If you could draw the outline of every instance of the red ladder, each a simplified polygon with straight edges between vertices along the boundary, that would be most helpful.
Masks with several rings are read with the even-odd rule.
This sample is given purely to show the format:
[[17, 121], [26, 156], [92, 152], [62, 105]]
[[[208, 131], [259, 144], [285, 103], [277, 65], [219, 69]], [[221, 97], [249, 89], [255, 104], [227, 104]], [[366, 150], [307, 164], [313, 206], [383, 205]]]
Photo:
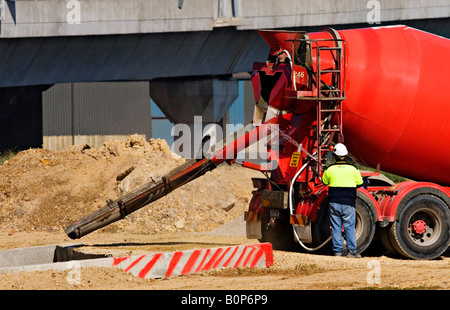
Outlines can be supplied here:
[[[321, 70], [320, 63], [317, 65], [317, 89], [318, 93], [317, 100], [317, 161], [322, 165], [318, 165], [318, 171], [320, 174], [323, 165], [327, 164], [327, 158], [326, 153], [332, 150], [331, 146], [333, 142], [343, 142], [342, 107], [342, 102], [345, 98], [344, 95], [345, 77], [342, 71], [344, 60], [343, 40], [335, 39], [333, 47], [318, 45], [317, 52], [317, 58], [319, 63], [320, 61], [320, 53], [327, 51], [332, 54], [334, 61], [334, 68]], [[331, 85], [327, 85], [321, 81], [321, 77], [325, 74], [331, 74]]]

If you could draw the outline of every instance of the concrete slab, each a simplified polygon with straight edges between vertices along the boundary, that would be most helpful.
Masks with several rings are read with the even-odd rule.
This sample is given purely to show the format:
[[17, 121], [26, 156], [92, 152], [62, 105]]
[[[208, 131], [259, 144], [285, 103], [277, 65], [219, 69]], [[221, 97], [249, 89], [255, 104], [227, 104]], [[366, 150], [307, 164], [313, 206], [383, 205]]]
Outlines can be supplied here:
[[23, 248], [6, 250], [0, 251], [0, 270], [4, 270], [6, 268], [13, 268], [31, 265], [51, 264], [59, 262], [64, 262], [74, 260], [81, 260], [107, 257], [107, 255], [99, 254], [87, 254], [74, 250], [78, 247], [83, 246], [80, 244], [67, 244], [65, 245], [52, 245]]
[[51, 245], [49, 246], [43, 246], [15, 249], [0, 251], [0, 265], [1, 269], [6, 268], [10, 268], [27, 265], [40, 264], [48, 263], [53, 261], [56, 245]]

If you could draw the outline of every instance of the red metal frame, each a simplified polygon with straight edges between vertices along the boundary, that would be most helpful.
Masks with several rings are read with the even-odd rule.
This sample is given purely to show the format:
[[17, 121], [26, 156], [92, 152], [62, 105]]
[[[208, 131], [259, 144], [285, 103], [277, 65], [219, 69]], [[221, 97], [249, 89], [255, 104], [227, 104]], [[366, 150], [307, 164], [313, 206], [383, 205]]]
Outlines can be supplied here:
[[415, 190], [423, 190], [427, 188], [435, 189], [450, 198], [450, 188], [441, 186], [435, 183], [425, 182], [408, 181], [406, 182], [399, 183], [389, 188], [389, 192], [386, 192], [379, 201], [378, 204], [380, 207], [380, 214], [383, 219], [392, 222], [398, 219], [398, 207], [405, 197], [407, 195]]

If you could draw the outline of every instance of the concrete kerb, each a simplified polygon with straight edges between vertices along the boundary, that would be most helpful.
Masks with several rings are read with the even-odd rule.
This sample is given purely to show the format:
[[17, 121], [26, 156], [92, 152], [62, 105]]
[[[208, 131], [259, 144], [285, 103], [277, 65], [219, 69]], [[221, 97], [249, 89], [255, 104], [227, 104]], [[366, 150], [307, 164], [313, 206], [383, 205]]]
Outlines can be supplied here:
[[[119, 268], [141, 278], [157, 278], [175, 276], [201, 272], [206, 270], [223, 268], [256, 267], [267, 267], [273, 265], [273, 257], [272, 246], [268, 243], [245, 245], [200, 249], [119, 257], [106, 257], [102, 255], [95, 254], [93, 259], [91, 255], [73, 251], [73, 246], [60, 247], [56, 245], [0, 251], [0, 274], [24, 271], [28, 272], [52, 270], [67, 270], [85, 267], [109, 267]], [[60, 252], [60, 258], [56, 258], [56, 254], [58, 247]], [[61, 257], [63, 261], [57, 262]]]

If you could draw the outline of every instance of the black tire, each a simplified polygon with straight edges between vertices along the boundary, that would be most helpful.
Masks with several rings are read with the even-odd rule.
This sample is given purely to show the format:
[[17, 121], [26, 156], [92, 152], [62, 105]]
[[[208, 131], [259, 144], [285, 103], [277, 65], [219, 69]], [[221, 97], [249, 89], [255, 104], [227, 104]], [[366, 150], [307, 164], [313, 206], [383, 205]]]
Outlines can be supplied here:
[[280, 214], [280, 217], [270, 217], [269, 210], [261, 215], [261, 230], [262, 238], [258, 240], [261, 242], [267, 242], [271, 243], [274, 250], [297, 251], [299, 247], [299, 245], [295, 240], [293, 231], [292, 226], [289, 221], [290, 219], [288, 210], [279, 210]]
[[[371, 243], [376, 230], [376, 227], [372, 208], [370, 206], [370, 200], [368, 200], [366, 196], [358, 191], [355, 203], [356, 221], [355, 229], [357, 242], [357, 253], [362, 253]], [[326, 240], [331, 234], [329, 216], [329, 201], [327, 197], [322, 203], [318, 211], [316, 223], [314, 224], [313, 231], [313, 238], [314, 246], [318, 246]], [[327, 252], [331, 252], [331, 241], [326, 248]]]
[[[318, 247], [330, 237], [331, 233], [329, 215], [329, 200], [327, 196], [321, 204], [317, 212], [316, 221], [312, 225], [312, 238], [313, 240], [312, 247]], [[332, 251], [331, 241], [321, 249], [321, 251], [331, 255]]]
[[376, 227], [374, 218], [370, 204], [371, 203], [365, 195], [357, 191], [357, 197], [355, 205], [356, 219], [356, 228], [355, 226], [357, 245], [357, 253], [362, 253], [368, 248], [372, 241], [376, 230]]
[[[396, 251], [407, 258], [418, 259], [433, 259], [439, 256], [445, 252], [450, 242], [450, 211], [448, 206], [443, 200], [432, 194], [419, 194], [408, 201], [400, 211], [398, 218], [392, 225], [389, 231], [390, 240]], [[422, 226], [420, 231], [414, 227], [419, 222]]]
[[393, 223], [389, 223], [386, 227], [379, 227], [378, 230], [378, 234], [381, 242], [385, 249], [389, 251], [391, 253], [395, 255], [397, 255], [399, 254], [393, 245], [390, 240], [389, 232], [391, 228], [392, 224]]

